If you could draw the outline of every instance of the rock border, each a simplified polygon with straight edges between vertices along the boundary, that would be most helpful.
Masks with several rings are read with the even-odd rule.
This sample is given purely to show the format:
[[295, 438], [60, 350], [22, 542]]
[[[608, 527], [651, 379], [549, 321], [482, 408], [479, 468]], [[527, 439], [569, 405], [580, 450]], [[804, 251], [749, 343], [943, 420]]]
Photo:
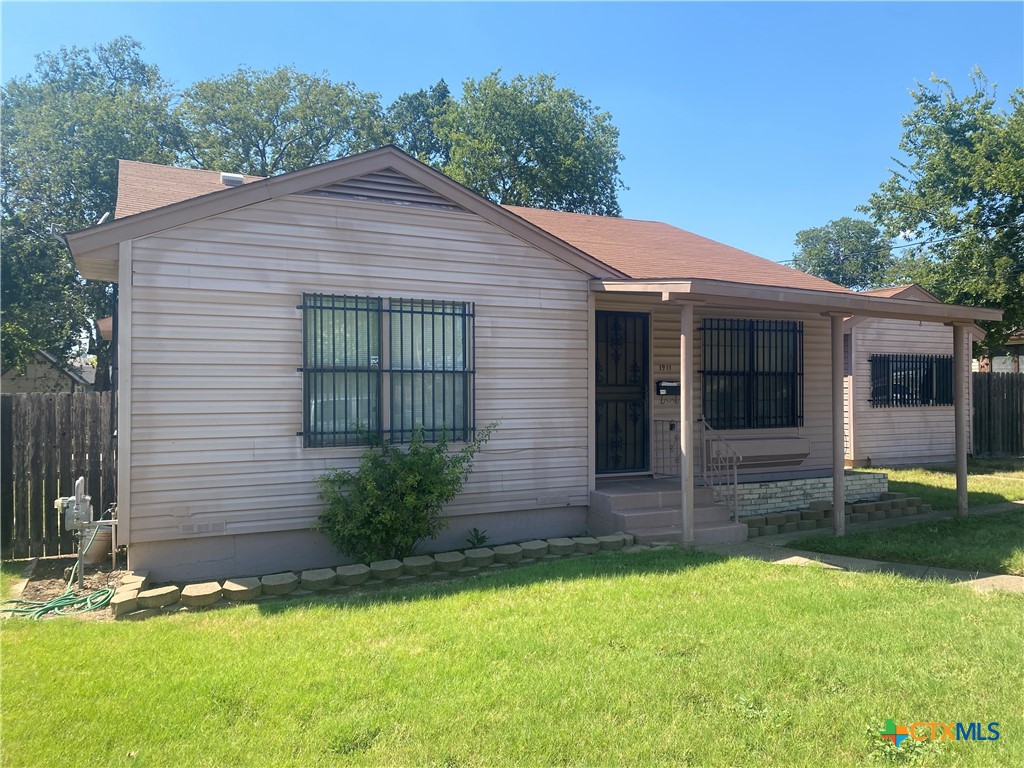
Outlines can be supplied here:
[[585, 536], [569, 538], [535, 539], [518, 543], [408, 557], [404, 559], [352, 564], [331, 568], [320, 568], [198, 583], [151, 585], [148, 571], [130, 571], [125, 574], [109, 605], [115, 619], [138, 620], [171, 613], [201, 611], [273, 599], [385, 589], [416, 582], [452, 580], [569, 557], [577, 557], [604, 552], [632, 552], [649, 550], [660, 545], [636, 544], [633, 534], [618, 533], [594, 538]]
[[[761, 536], [812, 530], [820, 528], [832, 528], [834, 524], [831, 501], [814, 501], [804, 510], [793, 512], [779, 512], [743, 518], [739, 521], [748, 525], [748, 540]], [[884, 519], [928, 513], [932, 511], [931, 505], [922, 504], [922, 499], [901, 493], [885, 492], [877, 501], [849, 503], [845, 504], [845, 520], [848, 525]]]

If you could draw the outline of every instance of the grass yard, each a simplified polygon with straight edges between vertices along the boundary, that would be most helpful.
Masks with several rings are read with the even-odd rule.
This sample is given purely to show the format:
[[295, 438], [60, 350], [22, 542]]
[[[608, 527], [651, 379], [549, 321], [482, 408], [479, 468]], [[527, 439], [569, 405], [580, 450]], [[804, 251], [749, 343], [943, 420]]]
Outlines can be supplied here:
[[[1024, 766], [1024, 715], [1019, 702], [1024, 683], [1024, 598], [1017, 594], [980, 594], [946, 583], [786, 566], [666, 549], [637, 554], [604, 555], [537, 565], [458, 584], [416, 586], [391, 595], [282, 601], [136, 622], [5, 621], [2, 634], [3, 763], [10, 766], [525, 765], [857, 766], [911, 761], [930, 766]], [[918, 721], [999, 721], [1003, 738], [994, 742], [907, 742], [898, 750], [886, 748], [877, 733], [888, 717], [903, 725]]]
[[923, 522], [877, 531], [849, 534], [843, 537], [809, 537], [796, 540], [787, 545], [791, 548], [877, 560], [930, 565], [972, 571], [980, 571], [1024, 576], [1024, 509], [1014, 510], [956, 519]]
[[6, 599], [11, 589], [20, 578], [26, 567], [26, 561], [0, 561], [0, 600]]
[[[970, 459], [968, 465], [968, 499], [970, 507], [1004, 502], [1024, 500], [1024, 459]], [[924, 504], [930, 504], [935, 510], [950, 510], [956, 508], [956, 479], [954, 466], [931, 466], [911, 468], [871, 468], [863, 471], [888, 473], [889, 479], [889, 490], [923, 498]]]

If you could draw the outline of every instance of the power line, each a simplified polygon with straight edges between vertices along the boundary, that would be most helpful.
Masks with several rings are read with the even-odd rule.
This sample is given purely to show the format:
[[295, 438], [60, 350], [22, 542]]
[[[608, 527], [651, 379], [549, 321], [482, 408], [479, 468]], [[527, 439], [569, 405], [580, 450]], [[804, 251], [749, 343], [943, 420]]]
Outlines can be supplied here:
[[[888, 246], [888, 250], [892, 251], [900, 249], [926, 245], [937, 244], [952, 241], [965, 237], [971, 233], [963, 232], [958, 234], [945, 237], [892, 246]], [[885, 248], [880, 246], [879, 248], [843, 254], [844, 257], [871, 255], [879, 253]], [[1020, 229], [1024, 228], [1024, 224], [1006, 224], [986, 228], [995, 231], [1010, 229]], [[776, 262], [782, 264], [791, 264], [795, 262], [795, 258]]]

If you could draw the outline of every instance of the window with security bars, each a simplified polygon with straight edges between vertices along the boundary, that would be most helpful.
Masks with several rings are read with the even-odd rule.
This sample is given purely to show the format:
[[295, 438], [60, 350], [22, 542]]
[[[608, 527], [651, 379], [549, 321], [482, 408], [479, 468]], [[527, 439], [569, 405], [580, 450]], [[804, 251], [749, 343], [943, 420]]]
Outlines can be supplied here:
[[409, 442], [415, 428], [423, 426], [427, 441], [439, 439], [443, 431], [454, 441], [470, 440], [473, 432], [473, 304], [429, 299], [407, 299], [303, 294], [303, 329], [304, 441], [307, 448], [365, 444], [371, 434], [394, 443]]
[[892, 355], [874, 355], [870, 356], [871, 378], [871, 407], [901, 407], [946, 406], [953, 405], [953, 356], [930, 355], [896, 354]]
[[727, 319], [709, 318], [703, 320], [701, 327], [702, 345], [702, 406], [704, 418], [713, 429], [756, 429], [798, 427], [803, 423], [803, 323], [795, 321]]

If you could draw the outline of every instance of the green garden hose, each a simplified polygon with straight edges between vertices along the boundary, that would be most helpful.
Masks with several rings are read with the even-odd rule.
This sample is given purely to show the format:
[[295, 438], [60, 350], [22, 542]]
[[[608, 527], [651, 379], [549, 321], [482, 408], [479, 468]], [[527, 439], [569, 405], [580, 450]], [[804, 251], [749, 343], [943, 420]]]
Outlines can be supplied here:
[[[12, 600], [4, 603], [23, 607], [0, 608], [0, 613], [9, 613], [15, 616], [25, 616], [37, 620], [49, 613], [60, 615], [68, 615], [88, 612], [106, 607], [116, 592], [113, 588], [105, 587], [86, 595], [75, 595], [73, 587], [78, 566], [77, 560], [72, 569], [65, 592], [60, 596], [47, 601], [34, 601]], [[85, 550], [91, 547], [99, 530], [97, 525]]]

